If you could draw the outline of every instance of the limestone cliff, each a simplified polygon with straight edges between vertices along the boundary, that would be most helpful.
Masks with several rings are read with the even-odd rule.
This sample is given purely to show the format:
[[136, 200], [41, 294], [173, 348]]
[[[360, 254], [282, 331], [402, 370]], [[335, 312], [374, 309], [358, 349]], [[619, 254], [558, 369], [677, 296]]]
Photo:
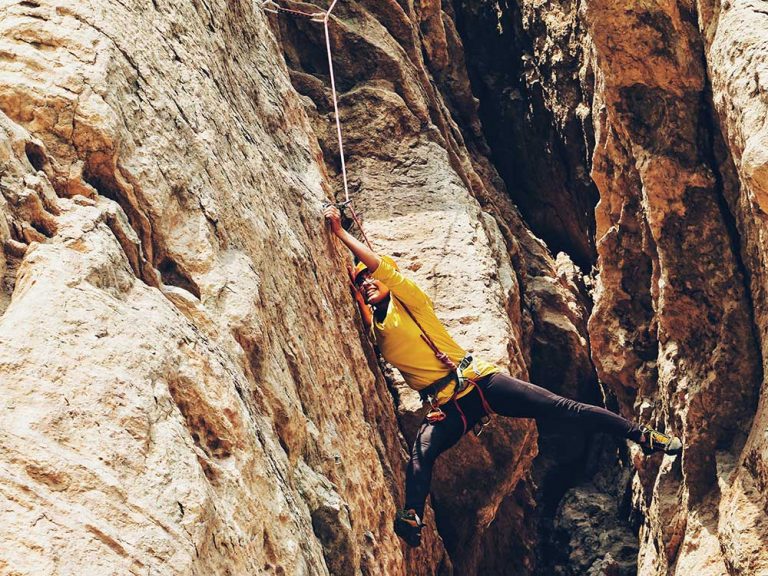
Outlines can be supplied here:
[[[420, 418], [418, 398], [375, 358], [346, 287], [346, 252], [328, 233], [320, 215], [323, 202], [343, 198], [322, 24], [298, 14], [272, 14], [247, 1], [8, 0], [0, 2], [0, 369], [0, 500], [1, 574], [660, 574], [767, 574], [765, 395], [763, 389], [766, 319], [764, 222], [768, 195], [765, 85], [768, 21], [758, 1], [633, 3], [598, 0], [445, 1], [339, 0], [329, 26], [353, 202], [376, 249], [392, 255], [429, 293], [457, 341], [514, 374], [583, 400], [608, 403], [624, 415], [681, 433], [687, 448], [679, 458], [648, 457], [611, 440], [524, 420], [496, 419], [486, 434], [466, 437], [438, 462], [422, 548], [407, 551], [390, 528], [395, 509], [401, 505], [406, 452]], [[311, 12], [328, 6], [291, 1], [284, 6]]]

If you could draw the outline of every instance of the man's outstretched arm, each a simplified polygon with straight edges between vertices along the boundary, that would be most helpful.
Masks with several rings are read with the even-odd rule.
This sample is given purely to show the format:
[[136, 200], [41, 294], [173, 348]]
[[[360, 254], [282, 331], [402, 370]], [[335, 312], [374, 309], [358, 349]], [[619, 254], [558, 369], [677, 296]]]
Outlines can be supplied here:
[[332, 206], [328, 206], [324, 211], [324, 215], [329, 223], [333, 232], [353, 253], [360, 261], [364, 263], [374, 278], [380, 281], [391, 291], [393, 295], [406, 305], [414, 309], [425, 304], [432, 307], [432, 303], [424, 292], [410, 279], [401, 274], [393, 260], [387, 256], [382, 258], [367, 246], [352, 236], [341, 227], [339, 210]]
[[332, 205], [325, 208], [323, 213], [327, 221], [330, 225], [332, 232], [347, 246], [357, 259], [364, 263], [372, 274], [378, 267], [382, 259], [367, 246], [346, 231], [341, 225], [341, 216], [339, 210]]

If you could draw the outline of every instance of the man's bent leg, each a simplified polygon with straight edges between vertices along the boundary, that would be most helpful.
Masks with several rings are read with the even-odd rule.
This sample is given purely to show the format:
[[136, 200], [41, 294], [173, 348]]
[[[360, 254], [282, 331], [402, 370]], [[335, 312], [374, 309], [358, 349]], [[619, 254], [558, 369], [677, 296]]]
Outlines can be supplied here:
[[395, 532], [411, 546], [418, 546], [420, 542], [420, 522], [423, 517], [426, 499], [429, 492], [434, 464], [439, 455], [454, 445], [466, 431], [470, 431], [484, 414], [481, 398], [474, 390], [457, 401], [440, 406], [447, 418], [439, 422], [430, 423], [425, 419], [418, 432], [411, 450], [411, 455], [406, 472], [406, 486], [405, 509], [398, 513], [395, 523]]
[[457, 442], [464, 433], [464, 425], [458, 411], [452, 406], [442, 406], [447, 418], [440, 422], [430, 423], [425, 419], [418, 432], [411, 450], [410, 460], [406, 470], [406, 486], [405, 509], [414, 509], [419, 516], [423, 518], [425, 503], [430, 487], [434, 463], [438, 456]]

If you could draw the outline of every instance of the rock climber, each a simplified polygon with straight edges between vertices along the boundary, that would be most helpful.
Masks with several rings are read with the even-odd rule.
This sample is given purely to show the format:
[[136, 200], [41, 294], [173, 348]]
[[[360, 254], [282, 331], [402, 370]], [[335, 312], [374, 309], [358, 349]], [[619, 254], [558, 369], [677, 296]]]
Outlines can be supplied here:
[[494, 365], [473, 357], [454, 341], [435, 314], [431, 300], [413, 281], [403, 275], [390, 257], [379, 255], [342, 228], [340, 211], [333, 204], [323, 210], [332, 231], [351, 251], [359, 262], [350, 274], [364, 318], [371, 327], [372, 335], [382, 356], [400, 371], [409, 386], [418, 391], [430, 409], [416, 435], [406, 472], [406, 491], [404, 508], [396, 513], [393, 530], [411, 547], [420, 546], [422, 520], [435, 460], [443, 452], [454, 445], [466, 432], [483, 423], [492, 413], [519, 418], [562, 418], [594, 431], [608, 433], [635, 441], [647, 455], [658, 451], [672, 456], [681, 453], [682, 443], [678, 438], [632, 422], [604, 408], [582, 403], [557, 395], [546, 389], [510, 376]]

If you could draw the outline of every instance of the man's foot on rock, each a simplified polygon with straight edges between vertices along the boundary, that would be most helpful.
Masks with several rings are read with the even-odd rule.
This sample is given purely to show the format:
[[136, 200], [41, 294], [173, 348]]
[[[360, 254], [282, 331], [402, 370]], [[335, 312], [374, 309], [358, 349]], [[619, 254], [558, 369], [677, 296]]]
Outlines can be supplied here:
[[394, 523], [394, 532], [411, 547], [418, 547], [421, 542], [421, 531], [423, 525], [419, 517], [413, 509], [407, 510], [398, 510]]
[[644, 454], [649, 455], [658, 452], [662, 452], [669, 455], [678, 455], [682, 450], [683, 446], [681, 440], [676, 437], [662, 433], [647, 427], [642, 427], [640, 440], [638, 442]]

